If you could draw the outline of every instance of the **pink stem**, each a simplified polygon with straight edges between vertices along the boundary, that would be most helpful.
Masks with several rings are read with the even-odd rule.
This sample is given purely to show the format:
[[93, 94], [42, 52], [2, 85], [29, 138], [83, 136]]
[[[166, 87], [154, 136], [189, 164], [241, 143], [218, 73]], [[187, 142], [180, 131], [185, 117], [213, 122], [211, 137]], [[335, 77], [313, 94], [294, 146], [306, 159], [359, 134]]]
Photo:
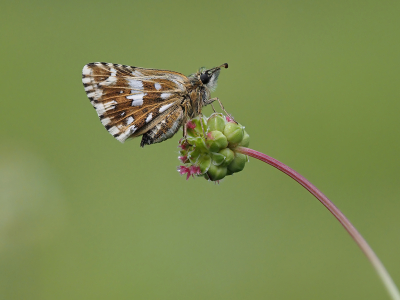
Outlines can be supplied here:
[[382, 263], [371, 248], [366, 241], [351, 223], [337, 207], [320, 191], [317, 188], [301, 175], [284, 164], [273, 158], [260, 152], [244, 147], [237, 147], [235, 151], [258, 159], [274, 167], [288, 175], [299, 183], [304, 187], [320, 201], [336, 218], [351, 236], [361, 249], [370, 261], [380, 277], [393, 300], [400, 300], [400, 293], [392, 279]]

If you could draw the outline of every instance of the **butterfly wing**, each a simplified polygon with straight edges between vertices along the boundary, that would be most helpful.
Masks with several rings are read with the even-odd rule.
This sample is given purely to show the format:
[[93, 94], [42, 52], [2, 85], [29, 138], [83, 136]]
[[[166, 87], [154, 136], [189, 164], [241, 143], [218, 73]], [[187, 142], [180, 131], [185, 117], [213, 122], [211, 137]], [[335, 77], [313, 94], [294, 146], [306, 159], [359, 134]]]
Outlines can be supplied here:
[[156, 143], [173, 136], [182, 124], [184, 115], [180, 104], [187, 94], [186, 86], [190, 83], [188, 78], [182, 74], [166, 70], [148, 69], [109, 63], [91, 63], [84, 66], [82, 73], [82, 80], [85, 90], [103, 125], [118, 141], [123, 142], [128, 138], [143, 135], [142, 145]]

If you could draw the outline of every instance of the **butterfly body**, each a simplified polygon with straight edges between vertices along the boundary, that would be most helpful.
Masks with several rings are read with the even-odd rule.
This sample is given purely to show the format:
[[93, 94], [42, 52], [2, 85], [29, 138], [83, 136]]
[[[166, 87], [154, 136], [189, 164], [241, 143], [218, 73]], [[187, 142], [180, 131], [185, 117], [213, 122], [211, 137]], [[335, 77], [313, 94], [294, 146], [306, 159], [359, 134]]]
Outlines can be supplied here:
[[85, 65], [82, 72], [82, 80], [85, 90], [103, 125], [118, 141], [123, 142], [127, 139], [142, 136], [141, 146], [161, 142], [173, 136], [186, 121], [200, 114], [203, 106], [213, 103], [214, 99], [210, 99], [210, 92], [215, 88], [221, 66], [227, 68], [227, 64], [208, 70], [202, 69], [188, 77], [180, 73], [166, 70], [140, 68], [124, 65], [98, 62]]

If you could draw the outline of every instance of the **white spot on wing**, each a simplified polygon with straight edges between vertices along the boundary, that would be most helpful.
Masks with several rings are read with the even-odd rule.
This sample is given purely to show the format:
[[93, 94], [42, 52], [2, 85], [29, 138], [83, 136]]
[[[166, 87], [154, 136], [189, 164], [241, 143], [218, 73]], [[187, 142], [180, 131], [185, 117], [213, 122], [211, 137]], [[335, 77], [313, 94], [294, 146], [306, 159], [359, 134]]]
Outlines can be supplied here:
[[101, 122], [104, 126], [110, 123], [111, 122], [110, 118], [105, 118], [101, 120]]
[[155, 87], [158, 91], [159, 90], [163, 87], [158, 83], [155, 83]]
[[85, 91], [88, 91], [93, 90], [93, 86], [90, 85], [90, 86], [85, 87]]
[[172, 80], [177, 86], [181, 91], [186, 91], [186, 89], [184, 85], [184, 84], [177, 80], [173, 79]]
[[116, 76], [112, 76], [111, 74], [111, 76], [107, 78], [104, 82], [100, 83], [103, 85], [112, 85], [116, 83], [117, 82], [117, 78]]
[[138, 90], [143, 90], [143, 84], [141, 80], [139, 80], [129, 79], [128, 82], [129, 86], [133, 89]]
[[105, 109], [104, 105], [101, 103], [96, 103], [92, 102], [92, 103], [95, 108], [98, 115], [100, 116], [104, 114], [106, 110]]
[[120, 93], [121, 95], [123, 92], [123, 90], [121, 90]]
[[122, 116], [126, 115], [125, 114], [125, 112], [123, 112], [119, 115]]
[[88, 97], [97, 100], [101, 97], [103, 93], [102, 90], [98, 89], [99, 90], [96, 90], [93, 92], [87, 94]]
[[115, 84], [117, 82], [117, 78], [116, 75], [117, 71], [111, 66], [113, 66], [112, 64], [108, 64], [109, 68], [110, 66], [110, 70], [111, 74], [110, 75], [105, 81], [101, 82], [101, 85], [105, 85], [107, 86]]
[[91, 75], [92, 71], [91, 68], [89, 68], [86, 64], [83, 68], [82, 73], [84, 75]]
[[86, 84], [90, 83], [91, 79], [88, 77], [84, 77], [86, 78], [82, 78], [82, 82]]
[[129, 125], [134, 121], [134, 118], [131, 116], [129, 116], [126, 121], [126, 124]]
[[143, 99], [139, 99], [137, 100], [133, 100], [131, 104], [131, 106], [139, 106], [143, 105]]
[[161, 98], [165, 100], [166, 99], [170, 97], [171, 95], [171, 93], [162, 93], [161, 96]]
[[110, 76], [107, 81], [108, 83], [109, 81], [109, 85], [114, 84], [117, 82], [117, 77], [113, 76]]
[[115, 105], [118, 103], [114, 100], [111, 101], [103, 103], [104, 109], [107, 111], [115, 108]]
[[109, 133], [111, 133], [113, 135], [119, 133], [119, 129], [116, 127], [114, 126], [109, 129]]
[[136, 94], [127, 96], [126, 98], [130, 100], [133, 100], [131, 105], [134, 106], [139, 106], [143, 104], [143, 97], [147, 94], [145, 93], [139, 93], [141, 94]]
[[131, 126], [130, 129], [131, 133], [134, 133], [137, 129], [135, 126], [136, 125]]
[[137, 70], [133, 71], [132, 70], [132, 75], [135, 76], [139, 77], [143, 76], [143, 74]]
[[127, 131], [123, 133], [122, 134], [116, 137], [116, 139], [122, 143], [124, 143], [124, 142], [127, 138], [128, 137], [130, 132], [128, 131]]
[[151, 113], [147, 116], [146, 121], [146, 123], [150, 122], [152, 119], [152, 113]]
[[161, 107], [159, 110], [160, 113], [164, 112], [166, 110], [173, 105], [175, 104], [173, 103], [169, 103], [171, 104], [167, 104], [162, 106]]

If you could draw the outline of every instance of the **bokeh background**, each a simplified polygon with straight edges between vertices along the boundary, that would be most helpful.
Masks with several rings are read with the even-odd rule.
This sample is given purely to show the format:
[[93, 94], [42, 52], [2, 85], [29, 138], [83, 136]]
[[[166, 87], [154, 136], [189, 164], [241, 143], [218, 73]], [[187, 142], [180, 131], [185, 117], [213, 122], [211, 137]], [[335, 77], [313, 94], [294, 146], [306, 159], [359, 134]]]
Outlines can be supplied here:
[[294, 168], [321, 189], [348, 217], [372, 246], [396, 282], [400, 285], [400, 157], [400, 88], [400, 1], [111, 1], [2, 1], [0, 13], [1, 32], [0, 249], [0, 298], [5, 300], [24, 299], [231, 299], [388, 299], [386, 292], [368, 261], [340, 225], [317, 200], [290, 178], [269, 166], [252, 159], [242, 173], [226, 178], [219, 186], [200, 178], [187, 180], [176, 172], [179, 134], [166, 142], [140, 149], [140, 138], [121, 145], [102, 126], [84, 91], [81, 81], [81, 69], [85, 63], [103, 61], [152, 68], [169, 69], [189, 75], [202, 66], [212, 67], [228, 61], [230, 68], [221, 72], [218, 89], [214, 93], [251, 135], [251, 148], [264, 152]]

